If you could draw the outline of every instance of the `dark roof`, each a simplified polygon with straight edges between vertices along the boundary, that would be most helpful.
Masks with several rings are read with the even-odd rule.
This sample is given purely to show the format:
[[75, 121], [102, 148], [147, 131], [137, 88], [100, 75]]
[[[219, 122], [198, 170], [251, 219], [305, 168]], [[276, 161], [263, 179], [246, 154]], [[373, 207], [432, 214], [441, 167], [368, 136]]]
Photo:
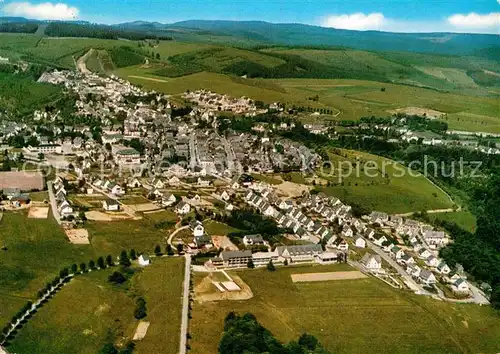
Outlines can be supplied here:
[[252, 256], [252, 252], [250, 250], [247, 250], [243, 251], [225, 251], [221, 252], [221, 255], [220, 255], [223, 260], [227, 260], [231, 258], [251, 257]]
[[115, 200], [111, 199], [107, 199], [105, 202], [108, 204], [106, 205], [119, 205], [119, 202]]

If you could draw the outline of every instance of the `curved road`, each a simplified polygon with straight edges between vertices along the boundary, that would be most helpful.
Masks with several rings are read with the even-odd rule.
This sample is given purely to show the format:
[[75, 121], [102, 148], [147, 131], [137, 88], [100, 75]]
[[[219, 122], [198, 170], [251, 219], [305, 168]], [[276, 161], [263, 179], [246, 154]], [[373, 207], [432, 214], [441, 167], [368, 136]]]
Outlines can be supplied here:
[[189, 225], [186, 225], [177, 229], [173, 232], [170, 235], [167, 241], [168, 244], [171, 245], [173, 244], [171, 243], [173, 238], [177, 233], [181, 231], [189, 228]]

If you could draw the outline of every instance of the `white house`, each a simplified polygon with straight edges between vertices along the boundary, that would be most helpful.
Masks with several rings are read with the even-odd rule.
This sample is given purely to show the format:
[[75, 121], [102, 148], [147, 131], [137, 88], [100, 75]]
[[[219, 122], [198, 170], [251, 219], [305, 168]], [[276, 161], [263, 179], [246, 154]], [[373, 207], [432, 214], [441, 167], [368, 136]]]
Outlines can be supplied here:
[[117, 211], [121, 208], [120, 207], [119, 203], [115, 200], [111, 199], [107, 199], [109, 200], [105, 200], [102, 202], [103, 208], [107, 211]]
[[194, 238], [195, 237], [199, 237], [204, 235], [204, 227], [202, 223], [200, 221], [196, 220], [190, 223], [190, 229], [192, 230]]
[[179, 178], [175, 176], [171, 177], [168, 181], [168, 184], [171, 186], [179, 186], [181, 182]]
[[361, 260], [361, 263], [365, 265], [366, 268], [373, 271], [377, 271], [381, 270], [382, 266], [382, 261], [380, 256], [378, 255], [373, 255], [369, 253], [365, 254]]
[[418, 252], [419, 258], [424, 259], [424, 260], [429, 258], [432, 255], [427, 249], [423, 248], [419, 251]]
[[278, 207], [283, 210], [288, 210], [292, 208], [293, 208], [293, 202], [290, 200], [283, 200], [279, 203]]
[[229, 201], [231, 196], [230, 195], [225, 189], [221, 194], [220, 196], [223, 200], [227, 202], [228, 201]]
[[436, 267], [438, 266], [440, 262], [439, 259], [432, 255], [426, 259], [426, 264], [431, 267]]
[[427, 244], [439, 247], [445, 246], [448, 242], [449, 241], [447, 236], [446, 235], [443, 231], [425, 231], [423, 237]]
[[419, 277], [420, 281], [425, 284], [428, 285], [430, 285], [436, 283], [436, 279], [433, 273], [430, 271], [426, 269], [422, 269], [420, 272]]
[[390, 256], [396, 259], [400, 259], [404, 254], [404, 251], [400, 248], [397, 246], [393, 246], [390, 250]]
[[437, 268], [438, 272], [444, 275], [448, 275], [451, 271], [450, 267], [447, 265], [445, 261], [441, 261]]
[[154, 178], [151, 184], [153, 188], [161, 189], [165, 188], [165, 184], [161, 179], [157, 178], [155, 178], [155, 180]]
[[150, 260], [149, 256], [142, 254], [141, 254], [138, 259], [139, 264], [142, 266], [146, 266], [151, 264], [151, 260]]
[[360, 236], [359, 236], [355, 238], [355, 246], [359, 248], [365, 248], [366, 246], [366, 241]]
[[136, 178], [135, 178], [128, 180], [127, 186], [130, 188], [138, 188], [142, 187], [142, 183]]
[[452, 283], [451, 287], [454, 292], [461, 293], [466, 293], [470, 291], [469, 286], [466, 280], [462, 278], [460, 278], [453, 283]]
[[73, 213], [73, 208], [72, 208], [67, 200], [63, 200], [58, 206], [58, 210], [61, 215], [64, 216], [68, 215]]
[[348, 237], [353, 237], [354, 233], [351, 227], [347, 225], [346, 224], [343, 228], [342, 233], [343, 236]]
[[257, 234], [258, 235], [245, 235], [243, 238], [243, 242], [245, 246], [259, 245], [263, 245], [264, 243], [262, 236]]
[[177, 200], [174, 194], [169, 193], [163, 197], [162, 201], [162, 205], [165, 206], [170, 206], [174, 204]]
[[121, 186], [117, 185], [114, 185], [111, 190], [111, 192], [113, 195], [120, 196], [124, 194], [124, 192]]
[[375, 244], [381, 247], [382, 247], [384, 242], [388, 241], [388, 240], [385, 236], [381, 236], [381, 237], [373, 241], [374, 243]]
[[175, 208], [175, 212], [178, 214], [183, 214], [181, 215], [188, 214], [191, 210], [191, 206], [187, 203], [183, 201], [180, 201]]

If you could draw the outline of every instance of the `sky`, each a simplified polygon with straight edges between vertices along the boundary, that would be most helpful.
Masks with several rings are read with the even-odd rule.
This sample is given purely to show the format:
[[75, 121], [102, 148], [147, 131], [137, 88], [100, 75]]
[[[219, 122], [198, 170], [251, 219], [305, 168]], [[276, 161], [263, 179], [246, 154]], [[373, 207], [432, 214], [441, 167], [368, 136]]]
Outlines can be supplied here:
[[139, 20], [169, 23], [192, 19], [221, 20], [259, 20], [277, 23], [299, 23], [337, 28], [359, 30], [376, 30], [398, 32], [456, 32], [500, 34], [500, 0], [234, 0], [230, 1], [220, 0], [65, 0], [61, 2], [0, 0], [0, 16], [20, 16], [37, 19], [58, 20], [84, 20], [99, 23], [109, 24]]

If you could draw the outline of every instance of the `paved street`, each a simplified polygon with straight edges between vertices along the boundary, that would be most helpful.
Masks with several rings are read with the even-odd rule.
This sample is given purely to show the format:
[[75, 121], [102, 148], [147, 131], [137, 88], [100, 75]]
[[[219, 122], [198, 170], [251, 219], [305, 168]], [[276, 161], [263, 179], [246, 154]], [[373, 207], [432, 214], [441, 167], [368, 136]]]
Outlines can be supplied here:
[[47, 185], [51, 207], [52, 212], [54, 217], [60, 226], [62, 222], [60, 215], [57, 208], [57, 202], [53, 192], [53, 182], [48, 180]]
[[186, 354], [187, 335], [189, 320], [188, 316], [189, 312], [189, 307], [190, 279], [191, 255], [186, 253], [185, 256], [185, 272], [184, 283], [183, 296], [182, 311], [181, 328], [180, 335], [179, 354]]

